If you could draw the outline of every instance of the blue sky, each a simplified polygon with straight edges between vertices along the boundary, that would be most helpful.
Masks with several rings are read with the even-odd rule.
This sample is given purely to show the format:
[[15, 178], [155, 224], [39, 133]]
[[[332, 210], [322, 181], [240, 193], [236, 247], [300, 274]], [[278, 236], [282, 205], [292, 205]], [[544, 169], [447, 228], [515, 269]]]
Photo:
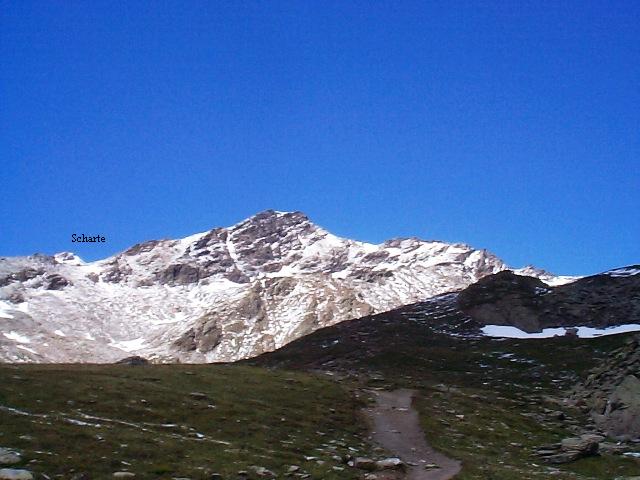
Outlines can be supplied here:
[[[0, 256], [74, 250], [87, 259], [99, 259], [146, 239], [178, 237], [232, 223], [265, 209], [305, 211], [313, 221], [339, 235], [374, 242], [401, 235], [460, 242], [491, 250], [516, 267], [531, 263], [558, 273], [585, 274], [640, 261], [640, 2], [462, 2], [356, 1], [168, 2], [19, 2], [0, 0]], [[80, 246], [71, 243], [71, 233], [106, 235], [107, 244]]]

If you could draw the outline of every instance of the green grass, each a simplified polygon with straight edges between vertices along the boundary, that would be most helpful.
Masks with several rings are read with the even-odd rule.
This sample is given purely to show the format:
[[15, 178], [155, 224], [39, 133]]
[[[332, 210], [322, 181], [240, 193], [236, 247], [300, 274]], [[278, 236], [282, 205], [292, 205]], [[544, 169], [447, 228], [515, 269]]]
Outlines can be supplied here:
[[509, 397], [497, 394], [491, 390], [465, 389], [456, 388], [451, 390], [422, 389], [415, 405], [421, 415], [421, 422], [431, 444], [444, 453], [463, 462], [463, 469], [458, 478], [462, 480], [541, 480], [550, 478], [565, 479], [596, 479], [609, 480], [618, 475], [634, 475], [640, 471], [640, 464], [634, 460], [617, 456], [601, 456], [582, 459], [572, 463], [559, 466], [546, 464], [533, 454], [534, 449], [543, 445], [557, 442], [570, 435], [561, 421], [538, 420], [544, 416], [544, 409], [553, 405], [547, 405], [538, 397], [533, 398], [517, 395]]
[[562, 406], [553, 400], [560, 401], [567, 391], [609, 352], [624, 343], [625, 336], [607, 337], [585, 341], [563, 338], [534, 341], [512, 340], [498, 341], [487, 339], [459, 341], [450, 337], [421, 336], [414, 334], [402, 350], [380, 352], [369, 364], [385, 378], [373, 383], [391, 388], [406, 387], [418, 389], [416, 404], [428, 441], [437, 449], [463, 462], [463, 468], [457, 480], [490, 480], [597, 479], [604, 480], [640, 474], [640, 461], [619, 456], [605, 455], [583, 459], [564, 465], [547, 465], [533, 453], [534, 449], [574, 435], [568, 428], [570, 422], [553, 420], [548, 411], [563, 410], [571, 420], [584, 425], [588, 419], [582, 412]]
[[[570, 421], [585, 425], [588, 419], [583, 412], [554, 403], [566, 395], [566, 390], [587, 373], [605, 354], [625, 342], [623, 337], [608, 337], [586, 341], [562, 338], [534, 341], [481, 339], [455, 345], [450, 338], [437, 339], [431, 336], [429, 348], [413, 346], [400, 352], [388, 352], [371, 363], [387, 378], [393, 378], [392, 387], [404, 386], [418, 389], [416, 407], [420, 414], [422, 425], [431, 444], [451, 457], [461, 460], [464, 465], [459, 480], [494, 480], [593, 479], [610, 480], [615, 477], [640, 474], [640, 462], [633, 459], [609, 455], [587, 458], [565, 465], [548, 465], [533, 454], [534, 449], [574, 435], [568, 428]], [[567, 421], [554, 420], [548, 412], [563, 410], [571, 420]]]
[[[358, 414], [361, 404], [345, 389], [335, 383], [312, 375], [241, 366], [181, 365], [115, 366], [43, 365], [0, 365], [0, 405], [20, 410], [30, 415], [0, 410], [0, 446], [20, 449], [23, 454], [25, 467], [34, 472], [67, 479], [73, 472], [88, 472], [95, 478], [109, 478], [112, 472], [126, 470], [136, 473], [139, 478], [170, 478], [176, 476], [204, 479], [215, 472], [234, 479], [239, 470], [246, 470], [253, 477], [251, 466], [263, 466], [282, 476], [290, 465], [298, 465], [313, 478], [340, 479], [356, 478], [351, 470], [337, 471], [332, 467], [342, 467], [341, 462], [332, 457], [354, 452], [349, 447], [365, 454], [367, 446], [363, 444], [363, 425]], [[191, 396], [192, 391], [205, 395]]]

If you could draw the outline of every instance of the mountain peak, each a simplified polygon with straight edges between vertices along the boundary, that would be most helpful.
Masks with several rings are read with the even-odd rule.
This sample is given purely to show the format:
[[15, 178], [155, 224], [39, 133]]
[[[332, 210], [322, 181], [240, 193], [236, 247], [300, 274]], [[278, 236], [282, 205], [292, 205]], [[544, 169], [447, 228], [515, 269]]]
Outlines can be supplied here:
[[316, 230], [317, 228], [304, 213], [298, 211], [290, 212], [286, 212], [271, 210], [265, 210], [235, 225], [229, 229], [235, 236], [240, 236], [254, 238], [267, 238], [272, 240], [290, 231], [296, 230], [301, 232]]
[[290, 212], [273, 210], [274, 209], [267, 209], [256, 214], [244, 220], [241, 224], [246, 223], [275, 222], [273, 221], [284, 221], [288, 223], [293, 223], [310, 222], [309, 218], [301, 211], [294, 211]]

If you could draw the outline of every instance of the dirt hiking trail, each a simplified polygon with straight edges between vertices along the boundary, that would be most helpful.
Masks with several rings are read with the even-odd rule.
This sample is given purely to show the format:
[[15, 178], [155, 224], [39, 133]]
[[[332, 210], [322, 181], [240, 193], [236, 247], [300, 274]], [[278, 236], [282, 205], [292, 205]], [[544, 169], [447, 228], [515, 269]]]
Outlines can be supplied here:
[[[376, 396], [376, 405], [364, 411], [372, 423], [372, 440], [388, 451], [402, 460], [407, 466], [405, 480], [447, 480], [452, 478], [460, 471], [461, 463], [451, 459], [431, 448], [427, 442], [423, 431], [420, 425], [418, 413], [412, 406], [414, 391], [406, 389], [400, 389], [393, 391], [375, 391], [371, 392]], [[424, 468], [430, 464], [436, 464], [441, 468]], [[378, 475], [379, 480], [384, 478]]]

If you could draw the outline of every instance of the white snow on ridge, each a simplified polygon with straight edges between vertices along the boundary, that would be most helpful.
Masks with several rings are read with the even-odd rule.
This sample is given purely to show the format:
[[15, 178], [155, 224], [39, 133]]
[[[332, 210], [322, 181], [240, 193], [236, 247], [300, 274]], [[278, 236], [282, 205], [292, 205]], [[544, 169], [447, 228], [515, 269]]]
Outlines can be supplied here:
[[605, 274], [614, 277], [625, 277], [632, 276], [640, 274], [640, 268], [626, 267], [615, 269], [605, 272]]
[[547, 276], [540, 279], [548, 285], [553, 287], [567, 284], [573, 282], [577, 280], [582, 277], [572, 276]]
[[70, 265], [81, 266], [87, 264], [79, 256], [71, 252], [61, 252], [54, 255], [54, 259], [59, 263]]
[[602, 329], [594, 328], [585, 326], [546, 328], [541, 332], [533, 333], [528, 333], [513, 326], [487, 325], [481, 329], [486, 336], [508, 338], [530, 339], [541, 338], [550, 338], [556, 336], [564, 336], [569, 328], [576, 328], [578, 338], [591, 338], [622, 333], [640, 331], [640, 324], [626, 324]]
[[203, 231], [205, 232], [201, 232], [194, 234], [188, 236], [180, 239], [177, 241], [179, 246], [180, 246], [181, 250], [183, 250], [187, 247], [196, 242], [209, 233], [209, 231]]
[[334, 249], [344, 248], [347, 244], [346, 241], [338, 237], [327, 232], [323, 237], [311, 243], [307, 244], [302, 252], [303, 257], [308, 257], [325, 255], [329, 252]]

